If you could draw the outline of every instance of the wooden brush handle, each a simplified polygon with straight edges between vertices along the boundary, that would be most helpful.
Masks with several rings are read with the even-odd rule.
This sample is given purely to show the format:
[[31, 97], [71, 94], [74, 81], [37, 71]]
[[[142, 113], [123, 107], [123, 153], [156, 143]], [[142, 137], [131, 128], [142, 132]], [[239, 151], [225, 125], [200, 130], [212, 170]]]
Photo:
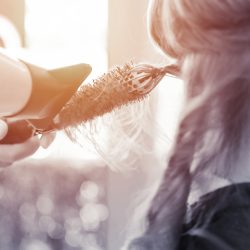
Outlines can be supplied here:
[[25, 120], [21, 120], [23, 121], [8, 122], [8, 132], [6, 136], [1, 140], [0, 139], [0, 144], [12, 144], [21, 143], [25, 141], [31, 137], [35, 134], [35, 132], [34, 128], [29, 125]]

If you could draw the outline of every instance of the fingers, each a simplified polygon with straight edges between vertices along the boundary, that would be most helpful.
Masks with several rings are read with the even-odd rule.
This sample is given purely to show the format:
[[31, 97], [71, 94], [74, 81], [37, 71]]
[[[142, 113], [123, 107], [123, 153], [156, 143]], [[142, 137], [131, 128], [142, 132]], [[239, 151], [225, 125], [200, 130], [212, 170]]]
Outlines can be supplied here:
[[40, 145], [45, 149], [47, 149], [51, 144], [54, 140], [56, 136], [56, 133], [55, 132], [51, 132], [51, 133], [44, 135], [43, 134], [40, 140]]
[[16, 161], [20, 160], [33, 154], [38, 149], [40, 145], [39, 140], [37, 137], [32, 137], [32, 138], [24, 142], [25, 143], [9, 145], [5, 144], [0, 146], [0, 162], [1, 164], [0, 165], [9, 164], [9, 165]]
[[[0, 168], [1, 168], [7, 167], [12, 165], [12, 162], [1, 162], [0, 160]], [[1, 169], [0, 170], [1, 172]]]
[[0, 118], [0, 140], [4, 138], [6, 135], [8, 131], [8, 127], [7, 123], [6, 123], [2, 120]]
[[[46, 149], [54, 141], [56, 134], [57, 133], [52, 133], [44, 135], [43, 135], [39, 141], [39, 138], [34, 136], [22, 143], [14, 144], [1, 144], [0, 147], [0, 167], [4, 167], [9, 166], [16, 161], [20, 160], [29, 156], [35, 153], [40, 146], [41, 146]], [[2, 120], [0, 118], [0, 140], [4, 138], [6, 135], [8, 131], [8, 124]]]

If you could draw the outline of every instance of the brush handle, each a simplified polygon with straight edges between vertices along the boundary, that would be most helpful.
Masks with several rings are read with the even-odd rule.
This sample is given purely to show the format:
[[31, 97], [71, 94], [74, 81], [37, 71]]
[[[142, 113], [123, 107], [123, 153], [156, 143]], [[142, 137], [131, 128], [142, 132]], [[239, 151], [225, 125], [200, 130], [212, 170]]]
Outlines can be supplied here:
[[22, 121], [8, 122], [8, 132], [6, 136], [0, 141], [0, 144], [14, 144], [21, 143], [25, 141], [31, 137], [35, 134], [35, 132], [34, 128], [27, 123], [27, 121], [23, 120]]

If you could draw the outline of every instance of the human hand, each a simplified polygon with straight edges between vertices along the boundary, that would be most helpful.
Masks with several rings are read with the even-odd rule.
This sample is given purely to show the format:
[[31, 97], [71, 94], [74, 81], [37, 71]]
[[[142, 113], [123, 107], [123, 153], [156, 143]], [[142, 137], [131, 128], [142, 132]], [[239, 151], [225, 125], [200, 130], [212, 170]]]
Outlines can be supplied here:
[[[55, 134], [49, 134], [45, 136], [42, 136], [40, 140], [37, 136], [34, 136], [22, 143], [16, 144], [1, 144], [0, 147], [0, 167], [5, 167], [11, 165], [16, 161], [20, 160], [29, 156], [35, 153], [40, 146], [44, 148], [46, 148], [51, 144], [55, 137]], [[8, 127], [7, 123], [0, 119], [0, 140], [4, 138], [6, 135], [8, 131]]]

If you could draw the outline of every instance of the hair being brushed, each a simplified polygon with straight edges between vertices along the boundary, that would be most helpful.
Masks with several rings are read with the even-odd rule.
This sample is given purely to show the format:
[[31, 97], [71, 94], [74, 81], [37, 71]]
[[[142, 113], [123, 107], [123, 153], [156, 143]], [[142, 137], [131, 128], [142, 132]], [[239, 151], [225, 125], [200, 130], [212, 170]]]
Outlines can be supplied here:
[[82, 85], [79, 90], [64, 107], [57, 117], [57, 127], [60, 129], [66, 129], [71, 126], [75, 126], [82, 123], [86, 122], [110, 112], [115, 109], [133, 102], [139, 101], [146, 97], [151, 91], [167, 73], [174, 75], [178, 74], [178, 68], [174, 65], [158, 68], [148, 65], [134, 65], [129, 63], [120, 67], [118, 66], [94, 81], [93, 84]]
[[[168, 65], [164, 67], [156, 67], [145, 64], [134, 65], [133, 63], [128, 63], [122, 66], [118, 66], [108, 72], [97, 79], [91, 84], [83, 84], [77, 92], [58, 114], [55, 120], [56, 126], [58, 130], [64, 130], [70, 139], [81, 144], [87, 140], [81, 140], [88, 138], [95, 147], [98, 152], [107, 162], [109, 166], [121, 169], [128, 166], [133, 167], [137, 157], [141, 157], [143, 151], [146, 153], [151, 152], [151, 148], [145, 148], [145, 143], [141, 143], [143, 133], [151, 136], [152, 129], [148, 127], [150, 123], [145, 122], [145, 116], [152, 116], [149, 105], [145, 102], [149, 99], [146, 98], [166, 74], [173, 75], [178, 75], [178, 67], [175, 65]], [[109, 136], [106, 135], [110, 131]], [[125, 147], [125, 151], [121, 152]]]

